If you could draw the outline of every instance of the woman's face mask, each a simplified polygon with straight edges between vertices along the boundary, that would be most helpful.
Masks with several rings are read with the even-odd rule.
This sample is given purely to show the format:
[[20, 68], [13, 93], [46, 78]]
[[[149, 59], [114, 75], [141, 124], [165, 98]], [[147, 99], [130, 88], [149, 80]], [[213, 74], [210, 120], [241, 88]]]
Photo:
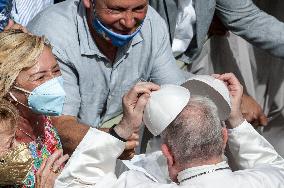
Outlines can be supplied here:
[[14, 95], [10, 92], [10, 96], [17, 102], [29, 108], [34, 112], [40, 114], [50, 116], [58, 116], [62, 114], [63, 107], [66, 94], [63, 88], [63, 81], [64, 81], [62, 76], [59, 76], [45, 82], [37, 87], [32, 91], [31, 92], [19, 87], [14, 86], [15, 89], [22, 91], [28, 94], [28, 106], [18, 101]]
[[0, 185], [19, 185], [23, 184], [24, 179], [25, 180], [28, 173], [31, 169], [33, 164], [33, 159], [27, 146], [27, 145], [23, 144], [19, 144], [18, 146], [10, 151], [9, 151], [2, 156], [0, 156], [0, 175], [1, 173], [0, 180]]

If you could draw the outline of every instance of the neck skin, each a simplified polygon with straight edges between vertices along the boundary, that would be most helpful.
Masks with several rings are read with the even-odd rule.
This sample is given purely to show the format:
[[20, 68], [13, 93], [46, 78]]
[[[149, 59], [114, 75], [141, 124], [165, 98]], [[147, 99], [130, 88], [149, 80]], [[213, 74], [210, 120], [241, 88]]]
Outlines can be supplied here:
[[[42, 115], [36, 114], [33, 112], [28, 108], [20, 104], [16, 104], [18, 105], [16, 106], [19, 111], [18, 129], [16, 133], [16, 138], [18, 142], [21, 142], [28, 143], [35, 140], [37, 138], [42, 135], [44, 135], [44, 119]], [[23, 131], [19, 130], [22, 129]]]
[[92, 25], [92, 14], [93, 14], [91, 10], [90, 9], [86, 9], [87, 19], [87, 23], [91, 34], [97, 45], [99, 50], [109, 59], [111, 63], [114, 63], [116, 55], [118, 49], [117, 47], [112, 45], [111, 42], [106, 40], [99, 35], [95, 30]]
[[205, 160], [194, 160], [189, 163], [185, 164], [182, 164], [178, 165], [179, 172], [180, 171], [182, 171], [186, 169], [200, 166], [207, 165], [212, 165], [217, 164], [224, 161], [221, 156], [217, 156], [219, 157], [212, 157], [211, 159]]

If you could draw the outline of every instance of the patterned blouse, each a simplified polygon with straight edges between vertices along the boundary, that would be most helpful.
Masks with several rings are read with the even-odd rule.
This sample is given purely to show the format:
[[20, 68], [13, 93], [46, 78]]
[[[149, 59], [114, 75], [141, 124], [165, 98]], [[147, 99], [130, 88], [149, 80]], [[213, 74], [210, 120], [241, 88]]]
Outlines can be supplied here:
[[58, 134], [56, 129], [53, 126], [49, 117], [44, 117], [44, 125], [45, 127], [44, 132], [44, 136], [41, 137], [30, 143], [29, 144], [29, 148], [31, 152], [32, 156], [34, 160], [34, 164], [31, 170], [28, 174], [27, 177], [24, 182], [24, 186], [21, 187], [24, 188], [34, 188], [35, 186], [35, 175], [37, 171], [40, 167], [44, 159], [48, 158], [51, 155], [58, 149], [62, 149], [62, 145]]

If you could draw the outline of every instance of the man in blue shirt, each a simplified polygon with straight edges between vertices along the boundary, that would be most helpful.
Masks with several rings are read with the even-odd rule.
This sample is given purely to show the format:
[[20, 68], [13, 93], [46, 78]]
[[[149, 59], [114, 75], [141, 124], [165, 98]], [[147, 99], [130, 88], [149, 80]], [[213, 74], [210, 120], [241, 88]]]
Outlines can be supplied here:
[[[33, 33], [39, 35], [45, 35], [50, 41], [53, 48], [53, 52], [56, 56], [65, 80], [64, 85], [67, 95], [65, 102], [63, 115], [54, 121], [62, 139], [65, 151], [71, 153], [83, 138], [90, 126], [100, 128], [103, 123], [122, 113], [122, 108], [121, 104], [122, 96], [135, 85], [141, 81], [149, 81], [159, 84], [180, 84], [186, 80], [189, 75], [179, 69], [172, 54], [166, 25], [162, 18], [149, 6], [147, 0], [70, 0], [55, 5], [42, 12], [32, 20], [28, 26], [28, 30]], [[128, 118], [124, 108], [124, 115], [121, 122], [126, 122], [131, 123], [132, 120], [124, 120]], [[123, 138], [126, 140], [131, 138]]]

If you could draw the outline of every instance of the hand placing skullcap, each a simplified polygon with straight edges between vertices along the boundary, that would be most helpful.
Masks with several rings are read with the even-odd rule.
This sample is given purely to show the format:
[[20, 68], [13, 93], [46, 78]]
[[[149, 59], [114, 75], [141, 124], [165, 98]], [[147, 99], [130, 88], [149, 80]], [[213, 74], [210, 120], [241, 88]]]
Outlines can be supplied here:
[[181, 85], [186, 88], [190, 91], [191, 95], [198, 95], [209, 98], [210, 99], [214, 102], [218, 109], [218, 113], [220, 120], [227, 120], [231, 112], [231, 104], [229, 91], [227, 87], [224, 82], [211, 76], [207, 75], [196, 75], [191, 78]]

